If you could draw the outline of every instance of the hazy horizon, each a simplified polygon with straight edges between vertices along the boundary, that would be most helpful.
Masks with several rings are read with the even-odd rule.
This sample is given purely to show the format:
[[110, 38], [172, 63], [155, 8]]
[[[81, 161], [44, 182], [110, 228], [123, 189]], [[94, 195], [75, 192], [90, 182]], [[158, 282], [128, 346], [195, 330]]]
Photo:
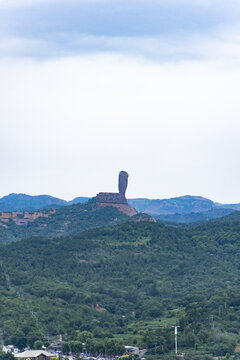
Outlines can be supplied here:
[[[126, 198], [129, 200], [136, 199], [140, 199], [159, 200], [167, 200], [182, 197], [188, 197], [186, 196], [195, 197], [199, 197], [211, 200], [215, 203], [224, 204], [228, 204], [226, 203], [222, 203], [218, 201], [208, 198], [205, 197], [205, 196], [194, 194], [196, 195], [187, 194], [176, 196], [172, 196], [168, 198], [151, 198], [143, 196], [131, 197], [127, 196], [127, 194], [126, 193]], [[68, 202], [80, 197], [92, 198], [96, 196], [98, 194], [90, 195], [76, 195], [76, 196], [72, 198], [66, 199], [60, 196], [60, 197], [50, 194], [38, 194], [20, 193], [9, 193], [0, 197], [1, 200], [2, 198], [13, 194], [18, 195], [37, 196], [50, 196], [55, 197], [61, 200], [67, 201]], [[231, 204], [236, 204], [239, 202], [234, 202]], [[106, 192], [108, 191], [103, 191]]]

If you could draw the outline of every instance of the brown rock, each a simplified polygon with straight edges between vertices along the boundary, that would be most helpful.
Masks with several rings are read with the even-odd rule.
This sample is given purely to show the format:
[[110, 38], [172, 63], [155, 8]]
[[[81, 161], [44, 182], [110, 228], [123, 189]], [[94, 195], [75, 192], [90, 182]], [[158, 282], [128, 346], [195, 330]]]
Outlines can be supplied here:
[[96, 198], [96, 202], [99, 203], [116, 204], [127, 204], [127, 201], [124, 195], [120, 193], [110, 193], [102, 192], [98, 194], [97, 194]]
[[112, 193], [102, 192], [97, 195], [96, 199], [97, 203], [119, 204], [127, 204], [127, 199], [126, 201], [125, 193], [127, 188], [128, 182], [128, 173], [124, 171], [121, 171], [119, 174], [119, 181], [118, 183], [119, 193]]
[[25, 212], [0, 212], [0, 221], [7, 223], [11, 218], [16, 224], [17, 225], [26, 225], [30, 222], [32, 222], [38, 218], [40, 217], [44, 217], [46, 218], [55, 213], [55, 210], [49, 210], [49, 211], [42, 213], [44, 212], [31, 212], [33, 213]]
[[135, 209], [128, 205], [125, 195], [128, 183], [128, 173], [122, 170], [119, 174], [119, 181], [118, 183], [119, 193], [110, 193], [102, 192], [96, 195], [96, 203], [98, 207], [112, 206], [117, 208], [122, 212], [129, 216], [133, 216], [137, 214], [137, 212]]

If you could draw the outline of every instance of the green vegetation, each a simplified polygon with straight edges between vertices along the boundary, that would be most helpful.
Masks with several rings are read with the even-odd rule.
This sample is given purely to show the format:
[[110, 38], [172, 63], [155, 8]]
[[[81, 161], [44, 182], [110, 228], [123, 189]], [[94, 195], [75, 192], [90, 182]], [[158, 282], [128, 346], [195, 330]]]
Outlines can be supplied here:
[[236, 210], [230, 209], [220, 208], [216, 208], [211, 210], [202, 212], [188, 213], [165, 215], [159, 215], [155, 216], [156, 219], [165, 223], [189, 223], [207, 221], [216, 219], [225, 216], [234, 212]]
[[152, 215], [160, 215], [189, 213], [196, 212], [202, 212], [211, 210], [215, 208], [214, 202], [208, 199], [198, 196], [189, 196], [188, 195], [179, 197], [167, 199], [152, 199], [154, 200], [147, 199], [129, 199], [128, 203], [139, 211], [148, 213]]
[[[13, 220], [9, 221], [7, 224], [0, 221], [0, 243], [7, 243], [34, 236], [38, 236], [57, 237], [66, 234], [75, 234], [81, 231], [93, 228], [105, 226], [110, 226], [125, 222], [129, 220], [128, 216], [122, 213], [116, 207], [108, 207], [96, 209], [95, 199], [92, 199], [84, 204], [77, 204], [69, 206], [60, 207], [56, 212], [48, 217], [40, 217], [33, 222], [22, 226], [16, 225]], [[41, 211], [47, 214], [48, 210]]]
[[[239, 343], [240, 301], [239, 293], [240, 271], [239, 261], [240, 249], [240, 216], [238, 212], [223, 219], [210, 222], [188, 229], [147, 222], [121, 224], [116, 226], [89, 230], [76, 235], [54, 238], [35, 237], [27, 239], [2, 247], [0, 254], [1, 265], [0, 278], [0, 321], [5, 343], [13, 343], [21, 348], [28, 344], [33, 347], [37, 340], [45, 342], [52, 337], [62, 333], [69, 349], [80, 347], [82, 333], [87, 332], [91, 335], [87, 346], [96, 352], [112, 347], [112, 353], [117, 353], [123, 344], [134, 345], [148, 348], [149, 357], [162, 356], [172, 351], [174, 347], [173, 325], [179, 324], [179, 348], [186, 353], [196, 352], [200, 354], [220, 356], [233, 353], [235, 345]], [[104, 211], [112, 211], [111, 207]]]
[[10, 353], [5, 353], [0, 351], [0, 360], [13, 360], [16, 358]]

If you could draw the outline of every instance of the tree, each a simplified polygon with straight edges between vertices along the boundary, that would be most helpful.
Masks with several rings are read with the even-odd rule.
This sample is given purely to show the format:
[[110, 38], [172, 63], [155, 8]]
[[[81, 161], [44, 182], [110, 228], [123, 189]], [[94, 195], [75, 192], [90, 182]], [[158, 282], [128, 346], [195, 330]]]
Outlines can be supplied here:
[[82, 342], [78, 341], [71, 341], [67, 344], [69, 344], [70, 350], [71, 352], [76, 354], [81, 352], [83, 348], [83, 346]]
[[41, 340], [36, 340], [33, 345], [34, 349], [37, 350], [38, 350], [42, 349], [43, 344]]
[[109, 355], [122, 355], [125, 351], [125, 349], [122, 343], [122, 342], [119, 341], [115, 339], [111, 339], [107, 338], [105, 340], [104, 338], [104, 343], [105, 353]]
[[88, 353], [94, 353], [95, 351], [95, 343], [94, 339], [90, 338], [89, 337], [86, 341], [86, 349]]
[[234, 348], [233, 344], [225, 342], [222, 342], [215, 345], [214, 344], [213, 351], [213, 355], [216, 356], [224, 356], [228, 353], [232, 354], [234, 352]]
[[68, 354], [70, 350], [69, 344], [67, 342], [63, 342], [62, 345], [62, 353], [64, 354]]
[[93, 339], [93, 334], [89, 331], [83, 331], [79, 333], [77, 337], [78, 340], [83, 343], [86, 343], [87, 339]]
[[14, 354], [9, 353], [5, 353], [1, 352], [0, 355], [0, 360], [14, 360], [15, 359], [13, 355]]

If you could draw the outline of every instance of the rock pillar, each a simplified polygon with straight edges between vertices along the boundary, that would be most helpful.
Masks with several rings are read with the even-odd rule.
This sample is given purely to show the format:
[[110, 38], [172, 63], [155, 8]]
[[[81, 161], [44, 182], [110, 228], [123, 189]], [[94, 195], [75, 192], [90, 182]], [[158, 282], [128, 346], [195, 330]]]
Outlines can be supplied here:
[[118, 182], [119, 193], [125, 196], [126, 191], [128, 183], [128, 176], [129, 176], [127, 172], [123, 171], [122, 170], [119, 174], [119, 184]]

